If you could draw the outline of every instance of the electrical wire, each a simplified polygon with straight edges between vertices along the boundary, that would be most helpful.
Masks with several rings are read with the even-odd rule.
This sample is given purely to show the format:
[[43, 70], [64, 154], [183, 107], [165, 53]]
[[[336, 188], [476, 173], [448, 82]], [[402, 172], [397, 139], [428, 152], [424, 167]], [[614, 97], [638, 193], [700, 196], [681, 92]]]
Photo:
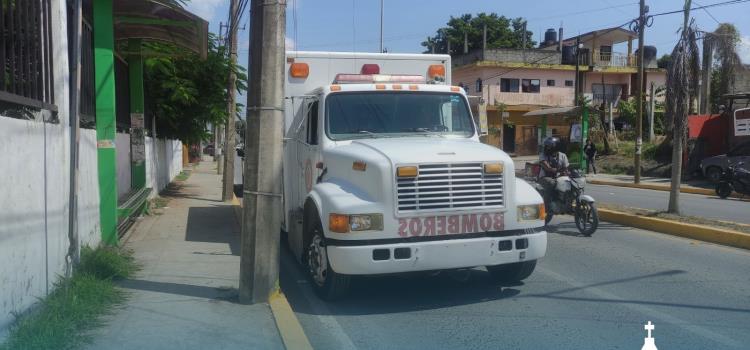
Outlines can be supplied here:
[[[690, 9], [690, 11], [704, 9], [713, 7], [729, 5], [745, 3], [750, 1], [750, 0], [735, 0], [731, 1], [726, 1], [709, 5], [696, 7]], [[649, 16], [654, 17], [673, 14], [682, 13], [684, 12], [684, 8], [679, 10], [677, 10], [659, 13], [651, 15]]]

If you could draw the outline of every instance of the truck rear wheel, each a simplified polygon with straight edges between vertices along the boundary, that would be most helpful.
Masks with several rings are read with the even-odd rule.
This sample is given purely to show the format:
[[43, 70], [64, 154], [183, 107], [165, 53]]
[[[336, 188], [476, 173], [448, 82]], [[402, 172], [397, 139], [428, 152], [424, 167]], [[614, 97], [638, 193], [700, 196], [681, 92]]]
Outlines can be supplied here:
[[313, 225], [309, 225], [311, 231], [306, 233], [306, 237], [309, 237], [305, 251], [307, 270], [316, 294], [322, 299], [327, 301], [331, 301], [339, 299], [346, 295], [348, 291], [350, 283], [350, 277], [336, 273], [331, 267], [327, 255], [327, 251], [322, 226], [318, 219]]
[[534, 271], [536, 264], [536, 259], [531, 261], [527, 261], [502, 265], [488, 266], [486, 268], [493, 279], [499, 282], [519, 282], [529, 277]]

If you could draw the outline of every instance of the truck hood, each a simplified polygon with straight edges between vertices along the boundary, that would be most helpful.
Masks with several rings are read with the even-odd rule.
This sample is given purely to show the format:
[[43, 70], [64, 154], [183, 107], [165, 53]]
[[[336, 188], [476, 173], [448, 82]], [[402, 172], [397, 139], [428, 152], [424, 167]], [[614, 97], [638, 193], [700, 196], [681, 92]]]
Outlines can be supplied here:
[[508, 155], [497, 148], [478, 142], [473, 139], [447, 139], [435, 137], [423, 137], [413, 138], [363, 139], [352, 141], [351, 148], [355, 149], [361, 147], [377, 152], [389, 160], [393, 165], [400, 164], [467, 162], [501, 161], [512, 165], [512, 161]]

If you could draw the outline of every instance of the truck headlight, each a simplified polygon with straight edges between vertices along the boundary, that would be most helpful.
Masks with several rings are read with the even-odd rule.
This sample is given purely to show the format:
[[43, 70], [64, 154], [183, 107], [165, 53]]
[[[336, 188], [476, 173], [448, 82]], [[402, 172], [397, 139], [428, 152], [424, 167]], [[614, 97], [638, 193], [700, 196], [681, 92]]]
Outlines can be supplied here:
[[543, 220], [546, 215], [544, 204], [525, 205], [518, 206], [518, 221]]
[[344, 233], [360, 231], [383, 231], [383, 214], [355, 214], [351, 215], [341, 214], [335, 214], [333, 213], [329, 215], [329, 228], [331, 232]]
[[374, 230], [383, 231], [383, 214], [358, 214], [356, 215], [350, 215], [349, 224], [351, 231], [367, 231]]

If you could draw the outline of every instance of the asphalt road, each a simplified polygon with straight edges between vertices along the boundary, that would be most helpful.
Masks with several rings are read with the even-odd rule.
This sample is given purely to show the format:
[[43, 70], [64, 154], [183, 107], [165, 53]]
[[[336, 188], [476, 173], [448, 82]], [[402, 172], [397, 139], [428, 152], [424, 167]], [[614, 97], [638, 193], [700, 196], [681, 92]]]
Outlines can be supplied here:
[[592, 238], [579, 237], [569, 217], [555, 218], [550, 229], [548, 255], [540, 261], [534, 274], [521, 285], [500, 285], [492, 281], [482, 267], [472, 270], [468, 281], [463, 282], [444, 274], [433, 277], [418, 275], [356, 279], [350, 297], [334, 304], [318, 300], [301, 271], [287, 250], [283, 249], [281, 267], [281, 285], [313, 346], [318, 349], [640, 349], [646, 336], [644, 326], [649, 320], [655, 325], [654, 336], [658, 349], [749, 349], [750, 335], [750, 252], [604, 223]]
[[[681, 193], [680, 198], [681, 211], [683, 215], [703, 217], [714, 219], [750, 224], [750, 201], [745, 201], [733, 198], [721, 199], [715, 196]], [[593, 196], [598, 202], [617, 204], [632, 207], [655, 210], [664, 210], [668, 207], [669, 192], [665, 191], [650, 190], [611, 186], [586, 184], [586, 194]]]

